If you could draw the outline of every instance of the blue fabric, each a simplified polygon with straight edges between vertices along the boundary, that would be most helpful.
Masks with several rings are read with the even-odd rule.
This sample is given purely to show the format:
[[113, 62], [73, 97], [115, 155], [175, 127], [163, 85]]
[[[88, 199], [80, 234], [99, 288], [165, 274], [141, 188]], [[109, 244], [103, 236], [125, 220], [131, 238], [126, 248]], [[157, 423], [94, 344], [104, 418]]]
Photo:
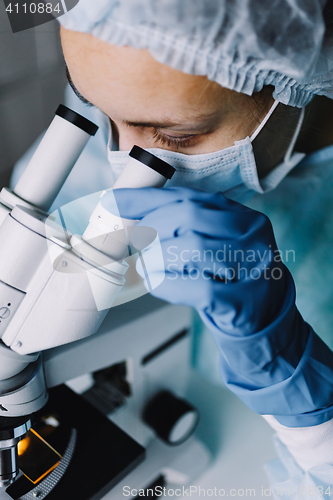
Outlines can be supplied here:
[[333, 417], [333, 353], [302, 318], [295, 305], [295, 290], [293, 280], [287, 268], [282, 264], [269, 219], [260, 213], [226, 198], [220, 193], [210, 194], [187, 188], [150, 188], [116, 190], [100, 199], [103, 206], [111, 211], [115, 198], [122, 218], [141, 219], [131, 236], [135, 247], [135, 234], [143, 226], [154, 228], [158, 233], [164, 257], [163, 269], [151, 250], [145, 251], [145, 260], [150, 262], [150, 272], [159, 275], [165, 273], [165, 279], [152, 293], [161, 299], [194, 307], [214, 337], [220, 353], [220, 373], [226, 385], [257, 413], [274, 415], [280, 423], [293, 427], [317, 425]]
[[72, 10], [58, 19], [66, 29], [90, 33], [104, 41], [117, 45], [148, 49], [157, 60], [187, 73], [203, 75], [225, 87], [250, 95], [268, 85], [275, 86], [274, 96], [277, 101], [294, 106], [304, 107], [316, 93], [332, 97], [333, 66], [330, 9], [326, 8], [324, 12], [325, 0], [276, 0], [272, 2], [265, 0], [109, 0], [81, 0]]
[[[333, 175], [333, 145], [307, 156], [281, 183], [275, 190], [266, 194], [254, 196], [247, 205], [268, 215], [272, 222], [278, 246], [284, 263], [290, 270], [295, 281], [297, 290], [296, 303], [303, 317], [331, 349], [333, 349], [333, 259], [332, 253], [333, 243], [333, 199], [332, 195]], [[197, 321], [195, 332], [194, 358], [195, 368], [213, 383], [220, 384], [220, 376], [218, 368], [219, 360], [210, 332]]]

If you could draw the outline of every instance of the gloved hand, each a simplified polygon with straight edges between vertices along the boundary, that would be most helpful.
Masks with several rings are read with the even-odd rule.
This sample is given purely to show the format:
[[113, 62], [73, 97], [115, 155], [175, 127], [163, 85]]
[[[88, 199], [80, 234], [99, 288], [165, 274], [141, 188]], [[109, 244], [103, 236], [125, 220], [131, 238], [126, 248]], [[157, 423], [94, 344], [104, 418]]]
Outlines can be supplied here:
[[[122, 189], [113, 191], [121, 216], [130, 219], [141, 219], [137, 226], [147, 226], [155, 229], [159, 236], [164, 258], [164, 270], [159, 264], [152, 250], [147, 250], [144, 260], [150, 259], [150, 271], [159, 274], [165, 272], [165, 280], [152, 292], [155, 296], [170, 302], [194, 307], [213, 334], [221, 355], [221, 375], [225, 383], [251, 408], [258, 413], [275, 415], [280, 423], [291, 426], [306, 426], [324, 422], [333, 416], [333, 354], [302, 318], [295, 305], [295, 287], [290, 273], [281, 261], [269, 219], [262, 214], [224, 197], [221, 193], [211, 194], [187, 188], [173, 188], [165, 189], [143, 188], [139, 189]], [[106, 209], [111, 208], [106, 194], [101, 201]]]

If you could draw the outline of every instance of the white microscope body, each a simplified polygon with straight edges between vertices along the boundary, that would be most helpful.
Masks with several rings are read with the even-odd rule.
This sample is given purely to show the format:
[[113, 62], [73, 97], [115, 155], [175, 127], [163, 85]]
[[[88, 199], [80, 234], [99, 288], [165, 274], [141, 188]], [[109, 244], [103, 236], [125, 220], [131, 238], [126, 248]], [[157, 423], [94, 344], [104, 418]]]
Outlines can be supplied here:
[[[91, 216], [89, 225], [82, 237], [69, 234], [62, 223], [60, 210], [58, 220], [46, 214], [90, 137], [96, 133], [97, 126], [61, 105], [54, 119], [14, 191], [3, 189], [0, 196], [0, 486], [5, 487], [13, 482], [19, 471], [17, 461], [17, 443], [30, 427], [30, 415], [43, 407], [47, 400], [47, 388], [83, 374], [86, 370], [93, 371], [107, 366], [108, 361], [103, 354], [103, 338], [99, 335], [90, 343], [90, 336], [97, 332], [123, 286], [128, 265], [124, 260], [129, 254], [128, 228], [137, 222], [128, 221], [108, 212], [99, 204]], [[162, 161], [137, 148], [114, 187], [162, 187], [175, 170]], [[114, 362], [127, 358], [132, 348], [136, 349], [139, 358], [146, 353], [141, 343], [129, 345], [130, 327], [124, 329], [114, 350]], [[169, 317], [172, 333], [167, 329], [156, 337], [156, 345], [167, 343], [177, 329], [187, 329], [190, 323], [190, 316], [187, 308], [180, 308], [179, 325]], [[80, 364], [71, 361], [73, 355], [80, 356]], [[141, 429], [135, 437], [144, 442]], [[146, 341], [155, 343], [150, 331]], [[43, 363], [41, 351], [47, 350]], [[66, 345], [81, 338], [79, 343]], [[86, 355], [93, 349], [95, 356]], [[131, 424], [127, 424], [127, 431], [131, 431]], [[166, 366], [161, 371], [165, 375]]]

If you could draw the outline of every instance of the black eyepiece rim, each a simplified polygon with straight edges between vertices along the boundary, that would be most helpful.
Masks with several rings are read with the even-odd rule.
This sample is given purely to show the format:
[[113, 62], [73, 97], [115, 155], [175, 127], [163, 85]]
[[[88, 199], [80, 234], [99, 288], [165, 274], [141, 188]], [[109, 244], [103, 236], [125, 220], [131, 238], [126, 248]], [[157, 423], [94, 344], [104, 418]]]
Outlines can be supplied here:
[[55, 114], [60, 117], [71, 123], [90, 135], [93, 136], [95, 135], [99, 127], [92, 122], [86, 118], [67, 107], [61, 104], [58, 107]]
[[159, 158], [147, 151], [136, 145], [135, 144], [129, 154], [133, 158], [143, 163], [157, 172], [161, 175], [170, 180], [173, 176], [176, 171], [176, 169], [163, 160]]

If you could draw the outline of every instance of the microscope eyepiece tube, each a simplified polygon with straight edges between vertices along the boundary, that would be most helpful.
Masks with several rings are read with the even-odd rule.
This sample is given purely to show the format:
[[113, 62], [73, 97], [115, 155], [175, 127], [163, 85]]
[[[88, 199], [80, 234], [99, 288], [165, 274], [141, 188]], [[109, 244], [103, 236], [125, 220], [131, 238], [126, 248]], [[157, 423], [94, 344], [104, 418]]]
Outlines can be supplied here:
[[[164, 186], [167, 180], [171, 179], [176, 170], [169, 164], [145, 150], [135, 145], [129, 154], [129, 159], [119, 177], [113, 187], [113, 189], [151, 187], [160, 188]], [[115, 259], [120, 260], [125, 257], [129, 246], [122, 241], [118, 241], [112, 238], [117, 231], [136, 224], [137, 220], [131, 220], [123, 219], [107, 211], [100, 202], [90, 217], [90, 221], [82, 237], [83, 240], [89, 243], [93, 247]], [[103, 192], [102, 196], [108, 192]], [[109, 234], [110, 238], [105, 236]]]
[[56, 111], [56, 115], [51, 123], [28, 165], [17, 184], [14, 190], [14, 194], [26, 201], [42, 210], [47, 211], [52, 204], [73, 167], [90, 137], [96, 134], [98, 127], [90, 121], [77, 113], [62, 105], [60, 105]]
[[167, 179], [171, 179], [175, 172], [175, 168], [170, 165], [161, 159], [157, 157], [149, 152], [135, 145], [130, 152], [129, 156], [139, 161], [152, 169], [156, 171]]
[[175, 172], [175, 168], [149, 152], [135, 145], [129, 153], [129, 159], [122, 172], [115, 183], [112, 189], [127, 188], [156, 187], [157, 188], [163, 187], [167, 181], [171, 179]]
[[91, 136], [94, 136], [98, 130], [98, 126], [86, 118], [67, 107], [63, 105], [59, 105], [57, 109], [55, 114], [66, 120], [85, 132]]

